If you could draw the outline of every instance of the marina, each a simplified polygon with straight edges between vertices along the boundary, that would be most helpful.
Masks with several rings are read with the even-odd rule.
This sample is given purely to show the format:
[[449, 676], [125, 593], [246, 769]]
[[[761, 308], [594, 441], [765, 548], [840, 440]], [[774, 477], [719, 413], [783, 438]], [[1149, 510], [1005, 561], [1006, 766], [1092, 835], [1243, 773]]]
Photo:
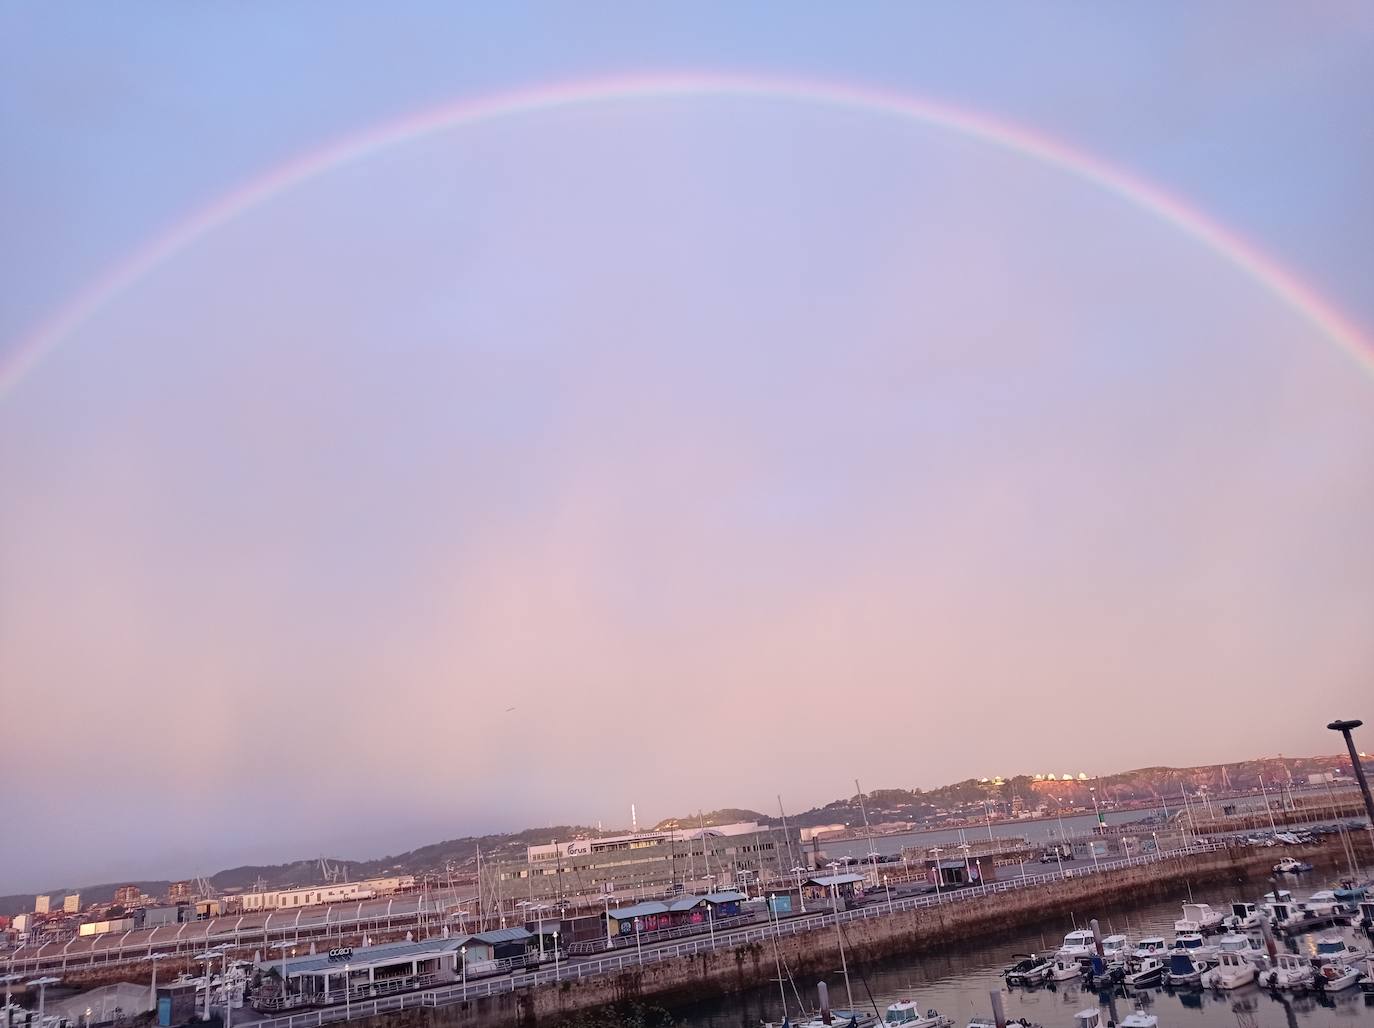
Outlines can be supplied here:
[[[1328, 1028], [1374, 1018], [1374, 997], [1354, 987], [1323, 993], [1308, 991], [1296, 994], [1272, 990], [1252, 981], [1230, 989], [1173, 988], [1156, 984], [1132, 989], [1090, 987], [1082, 976], [1029, 988], [1008, 987], [1003, 974], [1015, 953], [1053, 953], [1065, 934], [1075, 931], [1071, 920], [1068, 924], [1047, 923], [1042, 930], [1012, 932], [996, 943], [972, 945], [916, 956], [892, 958], [861, 969], [851, 966], [855, 989], [882, 1009], [902, 999], [923, 1010], [937, 1010], [961, 1028], [975, 1019], [988, 1020], [988, 991], [1000, 988], [1007, 1018], [1051, 1028], [1074, 1026], [1076, 1015], [1089, 1008], [1099, 1011], [1100, 1025], [1123, 1024], [1139, 1009], [1145, 1018], [1157, 1017], [1159, 1028], [1184, 1025], [1196, 1028], [1232, 1028], [1239, 1023], [1264, 1028]], [[761, 1020], [777, 1021], [778, 992], [774, 986], [712, 1001], [668, 1008], [677, 1022], [703, 1028], [756, 1028]], [[1177, 896], [1138, 907], [1109, 907], [1094, 911], [1104, 935], [1125, 934], [1130, 940], [1168, 937], [1189, 892], [1181, 891]], [[1233, 886], [1192, 889], [1193, 899], [1223, 910], [1240, 897]], [[1301, 954], [1280, 953], [1281, 961], [1290, 968], [1310, 968], [1310, 950], [1315, 951], [1319, 940], [1305, 936], [1300, 942]], [[1348, 927], [1338, 931], [1341, 939], [1357, 946], [1360, 935]], [[798, 989], [814, 991], [815, 982], [798, 982]]]

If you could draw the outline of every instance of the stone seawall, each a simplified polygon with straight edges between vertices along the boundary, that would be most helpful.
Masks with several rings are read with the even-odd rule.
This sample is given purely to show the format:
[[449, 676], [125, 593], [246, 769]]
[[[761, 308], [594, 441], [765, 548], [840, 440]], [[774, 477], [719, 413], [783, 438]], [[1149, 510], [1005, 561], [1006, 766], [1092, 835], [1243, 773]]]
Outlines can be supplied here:
[[[1226, 849], [1192, 858], [1055, 882], [1038, 888], [991, 895], [851, 922], [845, 925], [846, 950], [852, 961], [866, 962], [984, 939], [1074, 913], [1082, 920], [1097, 906], [1119, 905], [1125, 899], [1142, 902], [1169, 896], [1184, 884], [1249, 883], [1237, 897], [1259, 893], [1278, 854], [1301, 856], [1336, 874], [1343, 865], [1339, 841], [1322, 846], [1276, 849]], [[772, 942], [665, 960], [601, 979], [576, 981], [434, 1008], [419, 1008], [367, 1019], [361, 1028], [534, 1028], [539, 1025], [553, 1025], [580, 1012], [629, 1001], [666, 1005], [754, 989], [777, 975]], [[838, 946], [833, 926], [803, 935], [783, 937], [778, 942], [780, 957], [799, 979], [826, 975], [838, 965]], [[1362, 846], [1356, 856], [1368, 862], [1368, 848]]]

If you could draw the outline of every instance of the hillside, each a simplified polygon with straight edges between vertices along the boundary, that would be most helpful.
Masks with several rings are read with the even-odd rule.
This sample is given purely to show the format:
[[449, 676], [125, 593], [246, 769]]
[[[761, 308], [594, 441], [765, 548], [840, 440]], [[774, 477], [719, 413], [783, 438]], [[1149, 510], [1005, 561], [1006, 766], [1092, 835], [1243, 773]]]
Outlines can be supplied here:
[[[977, 816], [986, 806], [1007, 813], [1015, 797], [1029, 810], [1038, 806], [1091, 807], [1093, 792], [1104, 805], [1170, 803], [1186, 787], [1191, 795], [1201, 789], [1215, 796], [1229, 791], [1256, 791], [1262, 778], [1268, 789], [1304, 781], [1309, 773], [1333, 771], [1349, 774], [1345, 755], [1308, 757], [1268, 757], [1227, 764], [1183, 768], [1147, 767], [1090, 779], [1068, 769], [1061, 773], [959, 781], [928, 790], [891, 788], [877, 789], [863, 795], [870, 823], [932, 821], [951, 815]], [[560, 839], [615, 834], [624, 828], [600, 830], [586, 826], [562, 825], [527, 829], [517, 833], [459, 837], [388, 856], [362, 860], [329, 858], [328, 863], [354, 880], [391, 873], [469, 876], [475, 871], [478, 846], [485, 860], [523, 859], [525, 847]], [[208, 879], [217, 892], [246, 892], [260, 881], [267, 889], [323, 883], [325, 879], [320, 859], [310, 858], [277, 865], [248, 865], [219, 871]], [[781, 818], [745, 808], [723, 808], [661, 820], [655, 830], [686, 829], [745, 821], [779, 825]], [[788, 825], [795, 828], [837, 823], [859, 825], [863, 817], [857, 796], [850, 796], [807, 810], [787, 814]], [[57, 907], [61, 896], [79, 890], [84, 904], [109, 903], [119, 882], [49, 889]], [[0, 896], [0, 915], [33, 910], [33, 894]], [[165, 881], [133, 882], [150, 895], [164, 895], [169, 883]]]

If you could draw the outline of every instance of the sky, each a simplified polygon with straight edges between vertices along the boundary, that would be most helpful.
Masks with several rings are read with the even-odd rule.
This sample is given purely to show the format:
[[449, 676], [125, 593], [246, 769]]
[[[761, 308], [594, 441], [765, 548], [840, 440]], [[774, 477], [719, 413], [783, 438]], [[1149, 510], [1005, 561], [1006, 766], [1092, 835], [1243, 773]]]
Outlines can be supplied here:
[[[1224, 254], [1093, 181], [945, 127], [793, 96], [641, 94], [532, 110], [426, 134], [310, 176], [206, 230], [72, 321], [0, 395], [0, 697], [7, 824], [23, 828], [0, 868], [0, 892], [316, 857], [374, 857], [457, 835], [558, 823], [641, 822], [724, 806], [803, 808], [866, 789], [1051, 770], [1073, 773], [1335, 751], [1327, 720], [1365, 715], [1374, 675], [1374, 371]], [[990, 117], [1128, 171], [1240, 236], [1373, 338], [1374, 10], [1368, 4], [940, 5], [391, 5], [0, 6], [0, 366], [129, 256], [248, 183], [332, 144], [447, 103], [606, 78], [721, 74], [875, 89]]]

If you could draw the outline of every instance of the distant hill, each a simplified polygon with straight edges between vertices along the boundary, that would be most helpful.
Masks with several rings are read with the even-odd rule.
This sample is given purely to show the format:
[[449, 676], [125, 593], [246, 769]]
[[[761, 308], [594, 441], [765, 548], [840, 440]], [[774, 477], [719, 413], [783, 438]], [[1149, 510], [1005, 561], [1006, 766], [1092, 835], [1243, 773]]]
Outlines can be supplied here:
[[[1005, 812], [1016, 796], [1031, 810], [1038, 805], [1091, 806], [1091, 788], [1108, 804], [1171, 803], [1185, 786], [1194, 794], [1200, 787], [1215, 795], [1231, 791], [1255, 791], [1262, 780], [1270, 790], [1305, 780], [1308, 774], [1331, 771], [1349, 774], [1345, 754], [1310, 757], [1266, 757], [1234, 763], [1183, 768], [1148, 767], [1090, 779], [1073, 769], [1001, 779], [968, 779], [929, 790], [875, 789], [862, 797], [870, 823], [924, 821], [946, 814], [974, 815], [988, 803]], [[367, 860], [328, 859], [329, 867], [353, 880], [392, 873], [468, 876], [475, 871], [478, 846], [486, 860], [523, 859], [525, 847], [556, 840], [620, 833], [624, 828], [600, 830], [586, 826], [562, 825], [527, 829], [518, 833], [459, 837], [401, 853]], [[246, 892], [261, 881], [266, 889], [321, 884], [326, 880], [319, 858], [274, 865], [248, 865], [220, 871], [208, 879], [219, 892]], [[788, 825], [795, 828], [837, 823], [859, 825], [863, 817], [858, 795], [787, 815]], [[756, 821], [764, 825], [780, 825], [781, 818], [745, 808], [724, 808], [710, 812], [665, 819], [654, 827], [660, 830]], [[140, 881], [50, 889], [54, 907], [60, 907], [60, 896], [80, 891], [83, 904], [111, 902], [117, 885], [135, 884], [148, 895], [165, 895], [168, 881]], [[33, 894], [0, 896], [0, 915], [33, 910]]]
[[679, 830], [684, 829], [689, 830], [702, 826], [709, 827], [744, 822], [759, 822], [764, 825], [770, 820], [767, 816], [759, 812], [743, 808], [723, 808], [718, 810], [675, 818], [664, 819], [654, 826], [654, 830], [659, 831]]

